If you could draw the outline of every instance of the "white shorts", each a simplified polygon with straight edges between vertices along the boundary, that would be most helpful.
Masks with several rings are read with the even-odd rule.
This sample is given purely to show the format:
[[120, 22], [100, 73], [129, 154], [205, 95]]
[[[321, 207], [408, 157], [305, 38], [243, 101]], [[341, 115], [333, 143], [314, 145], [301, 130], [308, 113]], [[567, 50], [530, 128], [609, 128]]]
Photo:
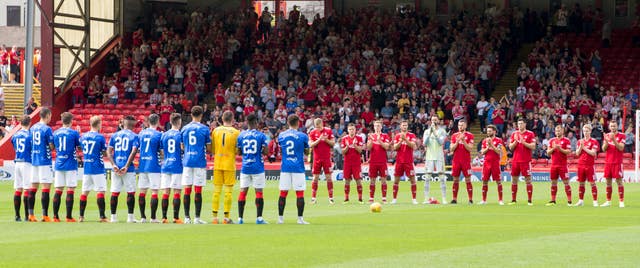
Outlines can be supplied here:
[[183, 179], [183, 174], [166, 174], [164, 172], [161, 176], [161, 189], [182, 189], [181, 183], [182, 177]]
[[30, 189], [31, 187], [31, 177], [32, 167], [30, 163], [24, 162], [16, 162], [15, 165], [14, 172], [15, 176], [14, 183], [14, 189]]
[[181, 184], [184, 186], [190, 185], [197, 186], [205, 186], [206, 184], [206, 168], [192, 168], [184, 167], [183, 170], [182, 179]]
[[294, 191], [301, 191], [305, 190], [306, 186], [306, 177], [304, 173], [296, 173], [282, 172], [280, 177], [279, 186], [279, 190], [291, 190], [292, 186]]
[[240, 188], [247, 188], [251, 186], [255, 188], [256, 189], [264, 189], [266, 184], [266, 178], [265, 173], [253, 174], [245, 174], [241, 173], [240, 176]]
[[110, 192], [114, 192], [118, 193], [122, 191], [124, 187], [124, 189], [127, 193], [134, 192], [136, 191], [135, 186], [135, 173], [129, 172], [121, 176], [112, 171], [111, 176], [111, 183]]
[[161, 183], [161, 174], [159, 173], [148, 173], [144, 172], [146, 173], [139, 173], [138, 180], [138, 188], [141, 189], [149, 189], [156, 190], [160, 189]]
[[77, 182], [78, 172], [76, 171], [55, 171], [55, 178], [54, 187], [58, 188], [59, 187], [75, 187], [77, 186]]
[[53, 174], [52, 167], [48, 165], [46, 166], [33, 166], [32, 168], [31, 179], [31, 183], [46, 183], [50, 184], [53, 183]]
[[105, 192], [107, 183], [106, 182], [106, 178], [105, 174], [95, 174], [93, 175], [83, 175], [82, 182], [82, 190], [83, 192], [87, 192], [92, 190], [98, 192]]
[[439, 160], [426, 160], [425, 163], [425, 173], [428, 174], [433, 174], [435, 173], [440, 174], [444, 173], [444, 162]]

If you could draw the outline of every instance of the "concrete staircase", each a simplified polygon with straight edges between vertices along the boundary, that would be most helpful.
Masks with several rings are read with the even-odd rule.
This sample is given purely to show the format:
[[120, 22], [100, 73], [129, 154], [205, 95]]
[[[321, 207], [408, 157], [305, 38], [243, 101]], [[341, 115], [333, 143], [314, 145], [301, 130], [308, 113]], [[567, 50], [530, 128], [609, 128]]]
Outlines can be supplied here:
[[[518, 85], [517, 76], [517, 70], [519, 67], [521, 62], [527, 62], [528, 55], [533, 47], [533, 44], [523, 44], [523, 46], [519, 49], [518, 53], [511, 63], [509, 64], [502, 77], [497, 83], [494, 92], [492, 93], [492, 97], [499, 101], [502, 97], [506, 95], [510, 89], [514, 90], [514, 94]], [[481, 142], [485, 137], [486, 139], [486, 134], [483, 135], [479, 122], [468, 127], [470, 132], [474, 135], [476, 144]], [[472, 159], [477, 156], [477, 150], [472, 151]]]
[[[5, 116], [9, 117], [13, 115], [19, 116], [24, 114], [24, 84], [3, 84], [2, 86], [4, 90], [5, 104]], [[41, 101], [40, 102], [41, 95], [41, 91], [40, 86], [41, 85], [37, 84], [33, 86], [33, 96], [36, 102], [40, 107]]]

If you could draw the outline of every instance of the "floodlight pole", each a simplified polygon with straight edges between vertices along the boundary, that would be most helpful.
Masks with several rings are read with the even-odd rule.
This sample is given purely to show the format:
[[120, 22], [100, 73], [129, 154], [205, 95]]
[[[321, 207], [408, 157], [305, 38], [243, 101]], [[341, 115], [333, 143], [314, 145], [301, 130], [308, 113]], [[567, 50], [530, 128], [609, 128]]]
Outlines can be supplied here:
[[25, 72], [24, 81], [24, 105], [26, 105], [32, 96], [32, 92], [34, 72], [33, 60], [34, 48], [33, 42], [34, 28], [34, 17], [35, 5], [33, 0], [29, 0], [31, 1], [27, 1], [26, 20], [26, 34], [25, 57], [25, 64], [24, 68]]
[[637, 125], [640, 123], [640, 110], [636, 110], [635, 117], [635, 135], [634, 139], [635, 149], [635, 156], [634, 154], [635, 160], [635, 177], [634, 181], [636, 182], [640, 182], [639, 171], [639, 167], [640, 163], [639, 162], [640, 144], [638, 144], [639, 137], [640, 133], [640, 126]]

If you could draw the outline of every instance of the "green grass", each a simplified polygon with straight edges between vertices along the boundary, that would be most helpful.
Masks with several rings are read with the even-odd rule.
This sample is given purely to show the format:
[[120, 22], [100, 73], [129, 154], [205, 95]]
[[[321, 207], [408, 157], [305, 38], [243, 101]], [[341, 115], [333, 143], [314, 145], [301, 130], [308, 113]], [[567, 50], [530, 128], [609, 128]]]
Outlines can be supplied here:
[[[255, 225], [255, 207], [250, 193], [245, 216], [246, 225], [106, 224], [98, 224], [94, 193], [89, 199], [87, 218], [93, 222], [77, 223], [13, 223], [12, 192], [10, 182], [1, 182], [2, 202], [0, 209], [0, 267], [51, 265], [63, 267], [73, 266], [146, 267], [206, 266], [267, 267], [333, 266], [338, 267], [537, 267], [636, 267], [640, 260], [640, 184], [626, 184], [626, 209], [617, 208], [617, 188], [614, 187], [614, 206], [607, 208], [565, 206], [564, 190], [559, 186], [559, 205], [555, 207], [544, 206], [549, 197], [549, 183], [534, 183], [534, 207], [525, 206], [523, 184], [520, 189], [518, 206], [497, 206], [495, 184], [490, 184], [488, 205], [411, 205], [406, 182], [401, 183], [399, 205], [383, 205], [383, 212], [378, 214], [369, 213], [368, 205], [327, 205], [325, 184], [321, 182], [319, 204], [306, 206], [305, 218], [312, 225], [302, 226], [295, 224], [295, 194], [289, 194], [284, 225], [276, 225], [277, 183], [269, 182], [266, 192], [265, 217], [272, 224], [265, 226]], [[210, 183], [205, 190], [204, 220], [210, 221], [209, 207], [212, 190]], [[120, 196], [119, 220], [126, 220], [124, 198]], [[342, 200], [342, 183], [336, 183], [336, 200]], [[237, 187], [234, 196], [233, 218], [237, 218]], [[466, 203], [466, 192], [462, 184], [459, 201]], [[476, 202], [480, 199], [480, 184], [474, 184]], [[439, 185], [433, 182], [432, 191], [439, 197]], [[604, 185], [600, 184], [600, 202], [604, 201]], [[505, 199], [510, 196], [510, 187], [505, 187]], [[574, 201], [577, 197], [577, 185], [573, 185]], [[585, 202], [590, 206], [591, 198], [589, 190]], [[417, 199], [422, 200], [421, 183]], [[77, 198], [73, 214], [77, 218]], [[352, 185], [352, 201], [356, 190]]]

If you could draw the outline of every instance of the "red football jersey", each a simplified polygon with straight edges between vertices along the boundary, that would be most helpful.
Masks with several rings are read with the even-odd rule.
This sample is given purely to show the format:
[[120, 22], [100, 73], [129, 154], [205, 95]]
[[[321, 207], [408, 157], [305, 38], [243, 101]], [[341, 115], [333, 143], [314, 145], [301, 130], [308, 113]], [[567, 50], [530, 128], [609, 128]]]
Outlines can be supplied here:
[[[471, 156], [470, 151], [467, 150], [462, 144], [458, 144], [458, 145], [453, 153], [453, 162], [460, 163], [471, 163]], [[474, 142], [474, 137], [472, 133], [464, 131], [464, 133], [458, 132], [451, 136], [451, 143], [453, 144], [458, 142], [458, 140], [464, 138], [465, 143], [469, 144]]]
[[[313, 149], [313, 157], [314, 161], [317, 160], [331, 160], [331, 146], [327, 142], [321, 141]], [[309, 137], [312, 142], [319, 140], [323, 133], [327, 136], [327, 139], [333, 139], [333, 134], [330, 128], [325, 127], [322, 129], [315, 129], [310, 132]]]
[[[558, 150], [554, 150], [551, 156], [552, 167], [553, 166], [566, 166], [567, 164], [567, 155], [563, 153]], [[571, 143], [569, 139], [565, 137], [561, 138], [562, 139], [555, 137], [549, 141], [549, 148], [552, 148], [556, 146], [554, 145], [559, 145], [560, 148], [566, 150], [571, 148]]]
[[[406, 142], [402, 141], [402, 133], [397, 133], [394, 138], [394, 144], [401, 144], [397, 150], [396, 163], [407, 164], [413, 164], [413, 149], [406, 144]], [[407, 132], [406, 135], [406, 139], [411, 142], [416, 142], [416, 137], [413, 133]]]
[[[513, 157], [512, 161], [515, 163], [530, 163], [532, 156], [532, 150], [526, 147], [521, 143], [517, 143], [513, 151]], [[525, 132], [521, 132], [517, 131], [511, 135], [510, 142], [517, 140], [522, 136], [523, 141], [527, 143], [533, 143], [535, 140], [535, 134], [527, 129]]]
[[340, 145], [342, 149], [348, 148], [344, 156], [344, 164], [361, 164], [361, 156], [359, 152], [355, 148], [355, 146], [364, 146], [364, 141], [360, 136], [356, 136], [352, 137], [347, 135], [341, 139]]
[[[605, 135], [605, 140], [602, 142], [607, 142], [606, 137], [609, 137], [610, 141], [608, 142], [608, 146], [606, 152], [606, 163], [613, 164], [620, 164], [622, 163], [623, 151], [621, 151], [616, 148], [612, 138], [613, 135], [610, 133], [606, 134]], [[626, 138], [625, 134], [621, 133], [618, 133], [618, 134], [614, 136], [618, 143], [620, 143], [624, 144]]]
[[[582, 150], [579, 156], [578, 164], [581, 165], [589, 166], [593, 166], [594, 164], [595, 156], [592, 156], [587, 153], [583, 150]], [[597, 153], [599, 149], [599, 142], [592, 138], [588, 140], [583, 139], [578, 141], [578, 142], [583, 144], [583, 148], [586, 148], [590, 150], [595, 150]]]
[[380, 144], [376, 144], [376, 142], [383, 143], [388, 143], [391, 141], [389, 135], [384, 133], [378, 134], [372, 133], [374, 134], [369, 134], [368, 139], [374, 142], [370, 151], [370, 156], [369, 163], [376, 164], [387, 164], [387, 151]]
[[[488, 150], [485, 155], [484, 159], [485, 163], [499, 162], [500, 160], [500, 154], [495, 152], [494, 150]], [[504, 146], [502, 139], [495, 137], [491, 140], [491, 142], [495, 148], [500, 148], [500, 146]], [[483, 139], [482, 144], [482, 149], [485, 149], [489, 147], [487, 143], [488, 139]]]

